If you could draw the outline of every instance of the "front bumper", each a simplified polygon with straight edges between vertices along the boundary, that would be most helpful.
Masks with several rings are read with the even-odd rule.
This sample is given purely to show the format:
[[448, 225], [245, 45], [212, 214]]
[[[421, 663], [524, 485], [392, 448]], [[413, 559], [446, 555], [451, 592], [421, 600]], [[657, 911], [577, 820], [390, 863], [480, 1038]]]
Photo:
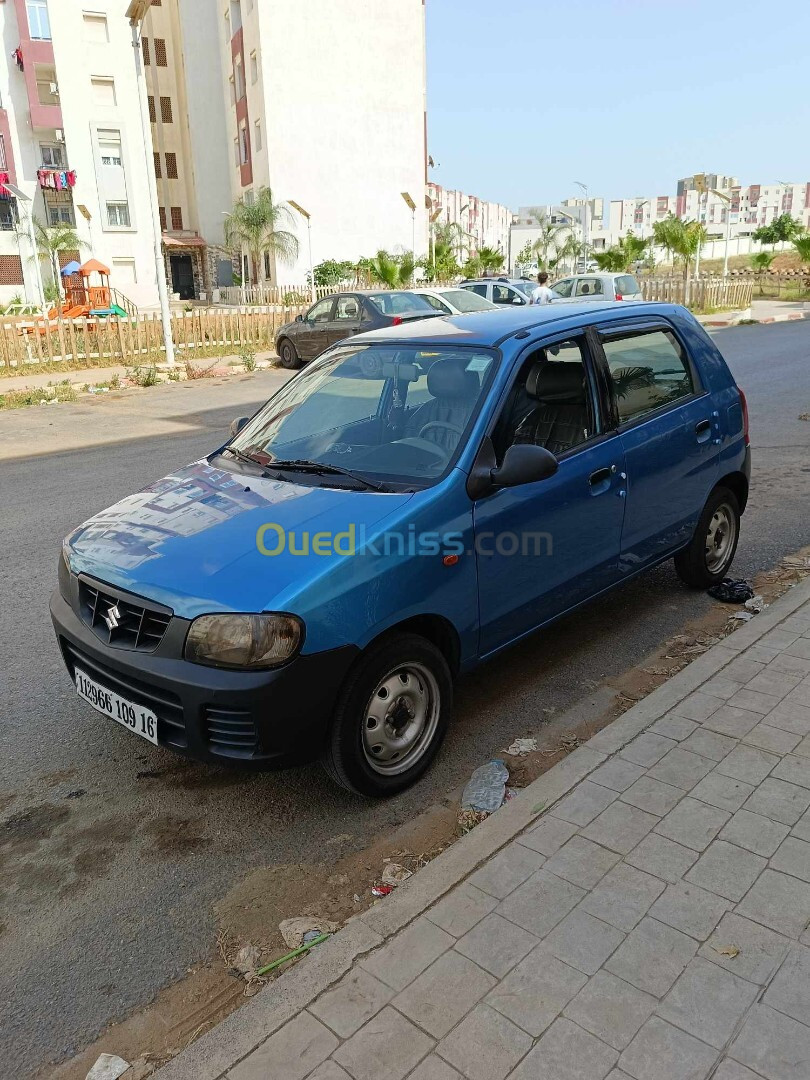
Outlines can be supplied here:
[[166, 633], [166, 641], [152, 653], [104, 645], [57, 590], [51, 598], [50, 611], [61, 653], [71, 678], [75, 681], [75, 667], [80, 667], [92, 678], [124, 698], [152, 710], [158, 718], [158, 743], [185, 756], [211, 763], [263, 766], [282, 766], [314, 760], [320, 755], [338, 691], [358, 651], [354, 645], [297, 657], [282, 668], [260, 672], [243, 672], [203, 666], [184, 660], [175, 646], [185, 640], [185, 633]]

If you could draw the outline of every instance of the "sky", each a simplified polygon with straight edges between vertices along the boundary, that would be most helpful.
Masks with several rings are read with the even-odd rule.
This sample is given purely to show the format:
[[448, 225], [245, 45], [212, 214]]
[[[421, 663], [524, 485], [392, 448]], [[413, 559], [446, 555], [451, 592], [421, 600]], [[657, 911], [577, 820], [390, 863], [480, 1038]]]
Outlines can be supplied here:
[[431, 181], [510, 206], [548, 204], [581, 194], [574, 181], [586, 183], [591, 195], [612, 198], [674, 194], [677, 179], [703, 171], [739, 177], [740, 183], [810, 182], [810, 0], [572, 0], [427, 0], [428, 151], [437, 165], [428, 171]]

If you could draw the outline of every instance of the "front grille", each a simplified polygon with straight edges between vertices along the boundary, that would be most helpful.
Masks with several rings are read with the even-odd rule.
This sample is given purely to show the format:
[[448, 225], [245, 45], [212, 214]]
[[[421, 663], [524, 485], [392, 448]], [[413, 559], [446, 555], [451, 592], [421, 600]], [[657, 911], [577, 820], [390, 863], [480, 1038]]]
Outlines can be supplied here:
[[75, 683], [75, 668], [79, 667], [103, 686], [126, 700], [139, 704], [153, 711], [158, 718], [158, 738], [161, 743], [181, 750], [189, 746], [180, 698], [173, 693], [159, 689], [126, 675], [115, 672], [100, 664], [77, 648], [64, 638], [60, 638], [62, 649], [69, 672]]
[[257, 755], [258, 749], [257, 732], [250, 713], [239, 710], [209, 707], [205, 711], [205, 733], [212, 753], [229, 758], [251, 758]]
[[79, 580], [79, 613], [83, 622], [90, 627], [99, 639], [108, 644], [124, 648], [151, 652], [159, 645], [172, 618], [171, 610], [135, 597], [126, 598], [107, 590], [103, 585], [81, 576]]

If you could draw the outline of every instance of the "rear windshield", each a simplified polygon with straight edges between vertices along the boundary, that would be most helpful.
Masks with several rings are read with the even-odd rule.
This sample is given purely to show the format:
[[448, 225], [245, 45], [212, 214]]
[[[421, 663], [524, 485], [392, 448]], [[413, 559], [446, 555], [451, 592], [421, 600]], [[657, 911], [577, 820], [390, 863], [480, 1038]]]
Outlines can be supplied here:
[[493, 304], [477, 293], [467, 289], [459, 289], [443, 291], [440, 295], [447, 300], [460, 311], [467, 312], [486, 310], [491, 310], [494, 306]]
[[615, 278], [615, 288], [617, 293], [623, 295], [627, 295], [642, 292], [636, 278], [631, 275], [624, 275]]
[[380, 312], [387, 315], [394, 315], [417, 311], [433, 311], [434, 309], [423, 296], [409, 292], [387, 291], [367, 296], [368, 300], [377, 307]]

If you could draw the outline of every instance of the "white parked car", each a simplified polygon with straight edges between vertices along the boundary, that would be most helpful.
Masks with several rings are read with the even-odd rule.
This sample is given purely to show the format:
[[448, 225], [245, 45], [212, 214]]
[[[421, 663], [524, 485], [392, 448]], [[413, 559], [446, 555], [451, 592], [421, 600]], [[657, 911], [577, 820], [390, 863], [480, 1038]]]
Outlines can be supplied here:
[[633, 275], [625, 273], [595, 272], [597, 273], [579, 274], [558, 280], [550, 286], [557, 297], [555, 303], [563, 302], [643, 300], [641, 286]]
[[484, 297], [470, 290], [454, 287], [438, 287], [434, 288], [415, 288], [408, 291], [420, 295], [434, 308], [444, 314], [451, 315], [495, 309], [496, 305]]

